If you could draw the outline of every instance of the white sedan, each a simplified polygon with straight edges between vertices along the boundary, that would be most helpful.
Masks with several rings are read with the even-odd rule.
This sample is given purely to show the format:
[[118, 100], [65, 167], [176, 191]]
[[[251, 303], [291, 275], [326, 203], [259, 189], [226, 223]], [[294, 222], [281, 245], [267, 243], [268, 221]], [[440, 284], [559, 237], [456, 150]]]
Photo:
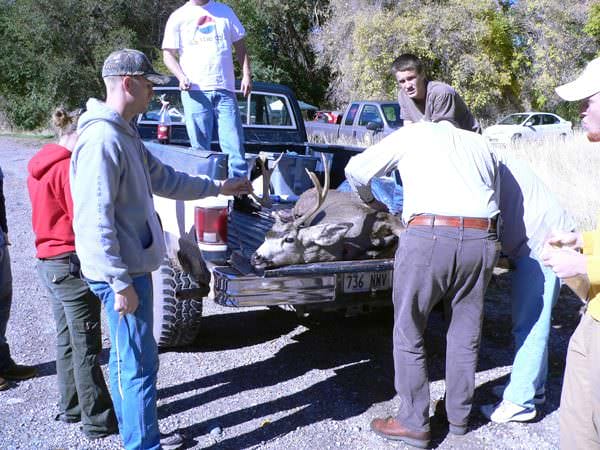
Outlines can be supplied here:
[[496, 124], [485, 129], [483, 134], [487, 141], [492, 144], [505, 144], [516, 143], [523, 140], [537, 140], [547, 138], [565, 138], [573, 134], [572, 123], [563, 119], [557, 115], [552, 113], [536, 112], [526, 112], [524, 113], [517, 113], [509, 115]]

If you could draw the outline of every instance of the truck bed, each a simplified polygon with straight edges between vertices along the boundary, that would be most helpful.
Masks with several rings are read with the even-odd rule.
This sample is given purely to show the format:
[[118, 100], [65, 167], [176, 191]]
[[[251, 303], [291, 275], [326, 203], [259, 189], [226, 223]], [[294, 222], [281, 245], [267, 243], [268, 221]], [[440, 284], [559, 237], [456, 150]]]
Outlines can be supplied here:
[[291, 208], [292, 204], [275, 204], [272, 209], [266, 209], [250, 214], [233, 210], [229, 216], [228, 231], [228, 242], [232, 252], [229, 265], [215, 267], [213, 271], [214, 279], [214, 299], [219, 304], [232, 307], [290, 305], [306, 310], [312, 309], [325, 310], [344, 310], [348, 315], [369, 310], [373, 307], [391, 304], [393, 258], [352, 261], [340, 261], [293, 265], [261, 271], [256, 271], [249, 262], [251, 254], [264, 242], [264, 235], [272, 226], [271, 212], [276, 209]]

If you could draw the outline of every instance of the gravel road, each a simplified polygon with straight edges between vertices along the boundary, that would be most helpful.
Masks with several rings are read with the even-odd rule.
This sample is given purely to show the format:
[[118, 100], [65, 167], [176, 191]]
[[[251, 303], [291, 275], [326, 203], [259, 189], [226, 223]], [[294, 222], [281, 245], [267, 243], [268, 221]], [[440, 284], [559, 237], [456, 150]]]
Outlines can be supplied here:
[[[391, 336], [392, 315], [390, 310], [358, 318], [317, 320], [301, 325], [292, 314], [261, 309], [238, 310], [221, 307], [207, 301], [205, 324], [193, 347], [161, 353], [158, 380], [158, 409], [161, 431], [179, 430], [187, 436], [186, 448], [243, 449], [403, 449], [403, 443], [389, 443], [369, 431], [369, 422], [374, 417], [391, 413], [395, 409]], [[87, 440], [75, 426], [53, 421], [57, 401], [53, 320], [48, 297], [36, 278], [30, 206], [26, 189], [26, 163], [43, 142], [37, 140], [0, 136], [0, 164], [4, 172], [14, 284], [12, 316], [8, 326], [8, 336], [14, 358], [21, 363], [36, 365], [40, 369], [38, 378], [14, 384], [12, 388], [0, 393], [0, 449], [120, 449], [120, 440], [116, 435], [97, 442]], [[471, 431], [463, 437], [447, 435], [447, 428], [436, 414], [431, 421], [435, 447], [442, 449], [533, 449], [558, 448], [558, 408], [567, 342], [577, 323], [579, 302], [565, 287], [557, 305], [550, 345], [550, 372], [547, 387], [548, 400], [537, 419], [529, 424], [489, 424], [478, 412], [479, 405], [493, 401], [490, 387], [506, 381], [512, 359], [508, 294], [510, 273], [498, 273], [492, 281], [486, 300], [486, 317], [477, 377], [476, 404], [471, 417]], [[427, 337], [431, 381], [432, 415], [444, 389], [444, 323], [440, 313], [433, 312]], [[105, 372], [110, 344], [105, 329], [102, 362]]]

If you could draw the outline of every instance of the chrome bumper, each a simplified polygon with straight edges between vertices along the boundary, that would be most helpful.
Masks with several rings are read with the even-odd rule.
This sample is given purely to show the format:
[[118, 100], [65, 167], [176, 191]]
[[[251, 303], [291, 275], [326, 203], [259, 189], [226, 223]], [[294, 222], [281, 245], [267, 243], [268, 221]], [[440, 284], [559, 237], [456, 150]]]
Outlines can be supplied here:
[[343, 274], [370, 271], [387, 271], [393, 269], [393, 258], [385, 260], [349, 261], [309, 264], [285, 267], [266, 271], [261, 275], [243, 275], [233, 267], [227, 266], [216, 267], [213, 271], [214, 281], [214, 301], [223, 306], [246, 307], [284, 305], [304, 305], [333, 302], [343, 300], [353, 304], [365, 302], [374, 303], [382, 299], [389, 302], [391, 291], [364, 292], [359, 294], [344, 294], [342, 287]]

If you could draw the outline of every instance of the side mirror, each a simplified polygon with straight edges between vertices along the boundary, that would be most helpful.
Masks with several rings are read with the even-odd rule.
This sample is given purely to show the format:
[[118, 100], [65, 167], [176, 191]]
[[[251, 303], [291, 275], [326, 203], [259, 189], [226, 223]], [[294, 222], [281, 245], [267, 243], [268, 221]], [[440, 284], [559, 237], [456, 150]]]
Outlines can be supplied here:
[[383, 129], [383, 125], [380, 124], [376, 122], [368, 122], [366, 126], [367, 129], [375, 132], [380, 131]]
[[534, 125], [534, 124], [533, 120], [530, 120], [526, 122], [525, 125], [526, 127], [530, 127]]

